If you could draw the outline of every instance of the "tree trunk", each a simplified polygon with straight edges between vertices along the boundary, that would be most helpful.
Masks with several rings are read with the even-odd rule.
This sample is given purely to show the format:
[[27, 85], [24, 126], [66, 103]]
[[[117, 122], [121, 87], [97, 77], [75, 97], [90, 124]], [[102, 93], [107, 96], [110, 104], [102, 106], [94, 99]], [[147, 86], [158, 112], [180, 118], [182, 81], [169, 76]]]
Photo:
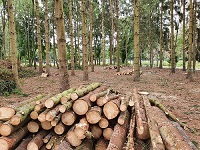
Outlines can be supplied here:
[[57, 140], [59, 141], [55, 143], [53, 148], [51, 149], [54, 150], [73, 150], [72, 146], [65, 140], [64, 141], [62, 137]]
[[183, 14], [182, 15], [183, 27], [182, 26], [183, 30], [182, 33], [183, 31], [182, 37], [182, 41], [183, 41], [182, 45], [183, 59], [183, 71], [186, 71], [186, 61], [185, 50], [186, 52], [185, 47], [185, 0], [183, 0]]
[[28, 130], [26, 126], [24, 126], [24, 127], [18, 130], [9, 136], [7, 137], [0, 137], [0, 140], [1, 150], [9, 150], [14, 148], [19, 141], [21, 141], [22, 138], [28, 134]]
[[40, 23], [40, 10], [38, 0], [35, 0], [36, 10], [36, 14], [37, 28], [37, 38], [38, 46], [39, 60], [39, 72], [42, 73], [43, 71], [43, 66], [42, 53], [41, 38]]
[[10, 42], [10, 46], [12, 53], [11, 58], [12, 66], [12, 70], [16, 86], [18, 87], [16, 88], [20, 88], [20, 85], [18, 73], [17, 57], [17, 52], [16, 37], [17, 39], [16, 35], [15, 24], [14, 14], [14, 10], [12, 2], [12, 0], [8, 0], [8, 12], [9, 28]]
[[55, 11], [56, 25], [57, 35], [58, 51], [59, 61], [60, 69], [59, 67], [60, 83], [60, 91], [63, 91], [70, 88], [69, 81], [68, 69], [68, 65], [66, 51], [66, 40], [65, 31], [63, 7], [63, 0], [56, 0], [55, 3]]
[[118, 122], [121, 126], [122, 125], [125, 123], [127, 117], [131, 116], [130, 115], [128, 110], [124, 111], [121, 111], [119, 116], [118, 118]]
[[129, 95], [128, 93], [125, 98], [123, 98], [125, 97], [121, 98], [120, 109], [120, 111], [126, 111], [129, 103], [129, 101], [131, 97], [130, 93]]
[[74, 43], [73, 28], [72, 19], [73, 21], [73, 15], [72, 4], [72, 0], [69, 0], [69, 22], [70, 26], [69, 24], [70, 30], [70, 43], [71, 57], [71, 74], [72, 76], [75, 75], [75, 70], [74, 72], [75, 68], [75, 58], [74, 60], [75, 56]]
[[50, 74], [50, 50], [49, 45], [50, 47], [49, 40], [49, 24], [48, 9], [48, 0], [45, 0], [45, 4], [44, 2], [45, 8], [45, 40], [46, 54], [46, 74], [47, 72], [49, 76]]
[[162, 22], [163, 18], [163, 1], [161, 1], [160, 14], [160, 61], [159, 68], [162, 69], [163, 67], [163, 48], [162, 50], [163, 44], [163, 31], [162, 33], [163, 29], [162, 28], [163, 24], [163, 20]]
[[50, 110], [51, 109], [46, 109], [38, 115], [38, 119], [41, 123], [42, 122], [46, 121], [46, 115]]
[[92, 16], [93, 12], [93, 0], [90, 0], [90, 15], [91, 13], [90, 18], [90, 42], [89, 49], [90, 47], [90, 52], [91, 56], [90, 54], [90, 60], [91, 72], [94, 72], [94, 68], [93, 57], [93, 47], [92, 43], [93, 39], [93, 34], [92, 36], [93, 32], [93, 27], [92, 29], [93, 23], [93, 14]]
[[105, 13], [105, 7], [104, 9], [105, 5], [105, 0], [101, 0], [102, 7], [101, 5], [102, 9], [102, 14], [101, 12], [102, 16], [102, 23], [101, 21], [102, 27], [101, 25], [102, 29], [102, 47], [101, 45], [102, 49], [102, 59], [103, 65], [104, 67], [106, 63], [105, 50], [105, 27], [104, 23], [105, 21], [104, 17]]
[[193, 3], [194, 8], [193, 11], [193, 43], [192, 47], [193, 51], [193, 58], [192, 56], [193, 60], [192, 58], [193, 62], [193, 72], [195, 72], [196, 68], [196, 56], [197, 52], [196, 41], [196, 36], [197, 28], [196, 24], [197, 24], [196, 16], [197, 8], [197, 4], [196, 0], [194, 0]]
[[88, 76], [88, 58], [87, 47], [86, 32], [86, 14], [85, 5], [86, 1], [85, 0], [81, 0], [81, 4], [82, 16], [82, 43], [83, 59], [83, 81], [87, 81], [89, 77]]
[[106, 96], [98, 98], [96, 103], [97, 103], [98, 106], [102, 106], [108, 102], [115, 99], [119, 98], [119, 95], [106, 95]]
[[48, 143], [51, 138], [52, 137], [56, 134], [52, 131], [48, 133], [43, 139], [43, 141], [45, 144]]
[[110, 7], [111, 21], [111, 34], [110, 49], [110, 65], [114, 64], [112, 62], [113, 57], [113, 53], [114, 49], [113, 50], [114, 46], [113, 40], [114, 38], [114, 25], [113, 12], [114, 14], [113, 9], [113, 0], [110, 0]]
[[51, 149], [56, 142], [57, 142], [58, 136], [59, 135], [55, 135], [51, 137], [49, 141], [46, 145], [46, 149]]
[[116, 23], [117, 37], [116, 36], [117, 42], [117, 72], [121, 71], [120, 70], [120, 34], [119, 19], [119, 11], [118, 0], [116, 0]]
[[134, 75], [133, 80], [135, 81], [139, 81], [140, 75], [140, 53], [139, 38], [139, 0], [134, 0]]
[[174, 41], [174, 24], [173, 21], [174, 23], [173, 16], [173, 12], [174, 8], [173, 10], [174, 0], [170, 0], [170, 11], [171, 19], [170, 17], [171, 31], [171, 73], [175, 73], [175, 56]]
[[43, 144], [43, 140], [42, 140], [48, 133], [48, 131], [42, 130], [37, 134], [36, 135], [32, 140], [31, 140], [27, 146], [27, 150], [32, 150], [37, 149], [37, 150], [41, 148]]

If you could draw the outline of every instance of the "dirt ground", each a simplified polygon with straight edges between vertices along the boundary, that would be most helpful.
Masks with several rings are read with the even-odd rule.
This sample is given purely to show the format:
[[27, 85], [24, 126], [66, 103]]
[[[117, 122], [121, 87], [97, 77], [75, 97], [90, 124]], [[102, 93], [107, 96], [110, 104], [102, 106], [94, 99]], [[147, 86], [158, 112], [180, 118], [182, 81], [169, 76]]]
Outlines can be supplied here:
[[[176, 74], [170, 74], [170, 69], [160, 69], [156, 68], [152, 69], [146, 68], [142, 68], [142, 73], [141, 77], [140, 82], [133, 82], [133, 76], [129, 75], [116, 75], [116, 70], [113, 69], [109, 70], [102, 67], [95, 67], [95, 72], [91, 72], [89, 67], [89, 81], [85, 82], [82, 81], [83, 74], [82, 71], [76, 71], [76, 76], [70, 76], [70, 86], [75, 88], [83, 84], [95, 82], [101, 82], [106, 85], [108, 85], [113, 89], [125, 94], [128, 92], [132, 92], [135, 86], [139, 91], [145, 91], [149, 92], [151, 97], [159, 100], [166, 107], [182, 122], [189, 126], [192, 130], [186, 132], [194, 143], [198, 144], [198, 147], [200, 147], [200, 87], [200, 71], [196, 71], [194, 78], [194, 82], [190, 82], [186, 78], [186, 73], [181, 70], [176, 70]], [[59, 93], [59, 81], [58, 70], [52, 68], [51, 70], [52, 76], [45, 78], [38, 76], [29, 78], [21, 79], [22, 89], [25, 94], [28, 94], [28, 97], [12, 95], [8, 97], [0, 97], [0, 102], [1, 106], [6, 105], [14, 105], [19, 102], [27, 100], [29, 97], [33, 97], [39, 94], [47, 94], [51, 93], [54, 94]], [[129, 67], [124, 67], [120, 69], [125, 71]]]

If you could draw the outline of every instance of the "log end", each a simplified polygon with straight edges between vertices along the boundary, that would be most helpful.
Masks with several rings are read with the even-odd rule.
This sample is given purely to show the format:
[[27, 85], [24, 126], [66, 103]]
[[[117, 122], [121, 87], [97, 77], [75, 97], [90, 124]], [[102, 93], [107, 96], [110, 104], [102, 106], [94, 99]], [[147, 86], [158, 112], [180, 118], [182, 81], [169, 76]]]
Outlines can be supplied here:
[[88, 112], [89, 107], [86, 101], [79, 99], [81, 100], [76, 100], [73, 105], [73, 109], [75, 113], [79, 115], [83, 115], [86, 114], [87, 110]]
[[71, 96], [70, 96], [73, 101], [77, 99], [78, 99], [78, 97], [77, 93], [72, 93]]
[[90, 96], [90, 100], [91, 102], [95, 102], [97, 98], [95, 94], [94, 94]]
[[116, 104], [112, 103], [113, 102], [109, 102], [105, 104], [103, 108], [103, 111], [106, 117], [110, 120], [110, 119], [114, 119], [116, 116], [117, 118], [117, 116], [119, 113], [120, 112], [119, 109]]
[[38, 117], [38, 112], [36, 111], [32, 111], [30, 114], [31, 119], [36, 120]]
[[0, 128], [0, 134], [3, 136], [7, 136], [11, 134], [12, 130], [11, 126], [10, 126], [7, 124], [2, 124]]
[[66, 135], [66, 139], [71, 145], [77, 147], [75, 146], [79, 146], [82, 142], [81, 140], [77, 138], [76, 134], [72, 131], [68, 131], [68, 133]]
[[0, 138], [0, 149], [3, 150], [9, 150], [9, 145], [8, 141], [2, 138]]
[[101, 118], [101, 114], [100, 116], [99, 112], [95, 111], [90, 111], [86, 113], [86, 117], [87, 121], [91, 124], [95, 124], [99, 122]]
[[39, 149], [38, 145], [33, 142], [29, 142], [29, 144], [27, 146], [27, 150], [39, 150]]
[[47, 108], [52, 108], [54, 105], [54, 101], [50, 99], [47, 99], [45, 102], [46, 109]]
[[10, 124], [14, 125], [15, 126], [19, 125], [21, 121], [21, 118], [16, 115], [17, 116], [14, 115], [10, 120]]

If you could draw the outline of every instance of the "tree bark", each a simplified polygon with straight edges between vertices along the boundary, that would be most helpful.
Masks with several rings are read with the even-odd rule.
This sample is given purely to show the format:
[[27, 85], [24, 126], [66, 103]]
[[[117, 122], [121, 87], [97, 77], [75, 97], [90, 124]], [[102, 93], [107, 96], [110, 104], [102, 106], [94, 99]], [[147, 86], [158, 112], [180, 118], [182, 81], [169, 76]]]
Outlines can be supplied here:
[[129, 103], [129, 101], [131, 97], [130, 93], [129, 95], [128, 93], [125, 98], [123, 97], [124, 98], [121, 97], [120, 111], [126, 111]]
[[94, 102], [99, 98], [109, 94], [110, 92], [109, 88], [108, 90], [105, 90], [99, 93], [93, 94], [90, 96], [90, 101]]
[[22, 141], [19, 145], [15, 150], [26, 150], [26, 148], [28, 144], [32, 139], [32, 138], [33, 137], [29, 136], [24, 139], [22, 139]]
[[46, 145], [46, 149], [51, 149], [56, 142], [57, 142], [58, 136], [59, 135], [54, 134], [56, 135], [52, 136]]
[[59, 112], [59, 107], [62, 105], [58, 105], [56, 106], [52, 109], [49, 111], [48, 112], [46, 115], [46, 119], [47, 121], [51, 121], [58, 115], [60, 111]]
[[93, 140], [91, 139], [85, 139], [80, 146], [76, 147], [75, 150], [93, 150]]
[[162, 50], [163, 46], [163, 28], [162, 30], [163, 26], [163, 1], [161, 1], [160, 14], [160, 61], [159, 68], [162, 69], [163, 67], [163, 48]]
[[121, 110], [119, 117], [118, 118], [118, 122], [121, 126], [122, 125], [125, 123], [127, 117], [131, 116], [130, 115], [128, 110], [122, 112]]
[[183, 55], [183, 71], [186, 71], [186, 60], [185, 51], [186, 53], [185, 44], [185, 0], [183, 0], [183, 12], [182, 17], [183, 25], [183, 29], [182, 33], [183, 32], [182, 36], [183, 44], [182, 42], [182, 47], [183, 51], [182, 49]]
[[68, 70], [68, 65], [66, 51], [66, 43], [65, 28], [64, 21], [63, 4], [63, 0], [56, 0], [54, 4], [55, 6], [55, 10], [56, 26], [57, 34], [58, 52], [59, 61], [60, 69], [59, 67], [60, 83], [60, 91], [63, 91], [70, 88]]
[[62, 113], [60, 113], [55, 117], [54, 118], [51, 122], [51, 124], [53, 127], [56, 126], [61, 119]]

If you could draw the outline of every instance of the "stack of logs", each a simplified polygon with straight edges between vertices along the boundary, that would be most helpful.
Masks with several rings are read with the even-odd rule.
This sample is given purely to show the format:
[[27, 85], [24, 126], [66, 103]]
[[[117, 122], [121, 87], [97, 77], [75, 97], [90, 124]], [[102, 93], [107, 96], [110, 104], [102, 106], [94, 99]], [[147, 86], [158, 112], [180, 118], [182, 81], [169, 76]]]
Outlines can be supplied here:
[[[120, 94], [99, 83], [92, 83], [92, 84], [75, 89], [73, 88], [53, 96], [48, 95], [48, 96], [39, 95], [27, 101], [14, 109], [13, 108], [5, 107], [0, 108], [0, 118], [1, 122], [0, 131], [0, 146], [1, 150], [8, 150], [12, 149], [19, 150], [42, 150], [46, 149], [59, 150], [81, 150], [120, 150], [124, 149], [126, 150], [143, 149], [147, 146], [149, 149], [158, 150], [172, 149], [181, 150], [181, 149], [188, 150], [197, 149], [191, 142], [181, 126], [182, 125], [175, 116], [169, 112], [166, 108], [157, 101], [148, 99], [146, 93], [137, 93], [136, 89], [134, 89], [133, 93], [128, 93], [125, 95]], [[167, 116], [171, 118], [171, 122], [167, 117]], [[151, 102], [154, 106], [151, 106]]]

